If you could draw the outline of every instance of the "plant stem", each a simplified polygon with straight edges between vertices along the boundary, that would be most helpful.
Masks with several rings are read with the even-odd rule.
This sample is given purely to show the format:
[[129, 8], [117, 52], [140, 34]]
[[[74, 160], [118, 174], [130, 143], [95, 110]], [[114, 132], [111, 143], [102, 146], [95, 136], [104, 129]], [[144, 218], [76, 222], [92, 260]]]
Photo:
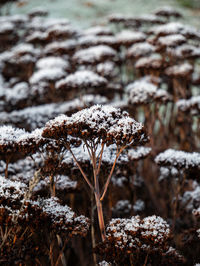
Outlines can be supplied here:
[[52, 175], [50, 175], [50, 189], [51, 197], [55, 197], [56, 196], [55, 185], [54, 176]]
[[96, 245], [95, 237], [94, 222], [94, 202], [93, 198], [94, 196], [92, 192], [91, 194], [91, 237], [92, 241], [93, 255], [93, 259], [94, 265], [97, 265], [97, 260], [96, 255], [94, 251], [94, 249]]
[[105, 229], [104, 219], [103, 214], [102, 205], [100, 199], [99, 181], [97, 174], [97, 170], [96, 159], [95, 151], [92, 150], [92, 163], [93, 167], [94, 183], [95, 188], [94, 193], [96, 202], [98, 217], [99, 225], [102, 241], [105, 241], [106, 236]]
[[58, 244], [60, 248], [60, 253], [58, 259], [56, 263], [57, 263], [60, 258], [61, 261], [63, 266], [67, 266], [66, 260], [63, 250], [63, 243], [61, 238], [60, 235], [57, 234], [57, 236], [56, 234], [57, 238]]
[[8, 156], [6, 159], [6, 163], [5, 174], [5, 178], [8, 178], [8, 167], [10, 160], [11, 156]]
[[101, 150], [98, 164], [97, 175], [99, 175], [101, 165], [103, 152], [105, 143], [102, 143], [101, 148]]
[[102, 201], [104, 198], [108, 188], [108, 186], [110, 182], [115, 166], [118, 158], [122, 152], [126, 147], [127, 146], [123, 146], [117, 153], [115, 160], [113, 164], [109, 175], [105, 184], [104, 190], [100, 199]]
[[70, 148], [68, 146], [68, 148], [71, 153], [73, 158], [79, 169], [85, 180], [91, 189], [94, 190], [94, 187], [93, 186], [88, 179], [82, 168], [78, 162], [75, 156]]

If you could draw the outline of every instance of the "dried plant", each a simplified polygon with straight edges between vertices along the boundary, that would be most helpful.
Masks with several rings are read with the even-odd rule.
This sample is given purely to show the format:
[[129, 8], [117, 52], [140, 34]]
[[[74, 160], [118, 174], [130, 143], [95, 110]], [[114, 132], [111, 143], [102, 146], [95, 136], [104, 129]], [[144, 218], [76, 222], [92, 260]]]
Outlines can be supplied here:
[[[123, 151], [128, 145], [138, 145], [146, 142], [147, 138], [142, 125], [130, 118], [126, 112], [122, 112], [118, 109], [106, 106], [97, 105], [79, 112], [70, 117], [62, 116], [56, 118], [48, 123], [44, 129], [43, 134], [44, 137], [59, 139], [60, 138], [65, 138], [69, 135], [76, 137], [81, 138], [85, 144], [92, 163], [93, 171], [93, 181], [90, 181], [84, 172], [72, 151], [69, 144], [66, 142], [65, 147], [71, 152], [74, 159], [86, 182], [94, 193], [95, 197], [102, 240], [105, 240], [105, 230], [102, 206], [102, 201], [106, 193], [117, 159]], [[116, 157], [102, 192], [100, 191], [99, 182], [99, 175], [104, 148], [105, 145], [109, 146], [116, 143], [117, 147]], [[99, 150], [99, 146], [101, 146], [100, 152]]]
[[153, 265], [166, 265], [168, 262], [171, 265], [176, 265], [176, 263], [184, 263], [184, 259], [174, 248], [170, 247], [168, 243], [171, 236], [170, 237], [171, 231], [170, 233], [169, 224], [160, 217], [155, 216], [146, 217], [147, 218], [142, 219], [138, 216], [134, 216], [129, 219], [112, 219], [108, 225], [106, 229], [106, 240], [101, 244], [97, 248], [97, 252], [100, 252], [106, 259], [108, 261], [115, 263], [118, 265], [124, 264], [122, 265], [148, 265], [148, 261]]

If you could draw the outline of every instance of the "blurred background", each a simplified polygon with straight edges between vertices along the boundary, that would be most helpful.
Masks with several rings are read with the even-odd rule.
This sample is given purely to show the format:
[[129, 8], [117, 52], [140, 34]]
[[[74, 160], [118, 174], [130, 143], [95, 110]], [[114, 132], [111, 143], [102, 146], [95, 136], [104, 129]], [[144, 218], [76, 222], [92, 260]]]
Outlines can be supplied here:
[[11, 14], [24, 14], [37, 7], [44, 7], [48, 12], [49, 10], [50, 17], [57, 17], [67, 18], [71, 21], [73, 25], [83, 28], [85, 28], [91, 25], [104, 24], [107, 16], [113, 13], [117, 13], [133, 15], [138, 15], [148, 13], [154, 11], [156, 8], [164, 6], [169, 6], [178, 8], [184, 16], [182, 20], [183, 22], [186, 21], [195, 26], [199, 28], [200, 22], [200, 0], [87, 0], [89, 1], [81, 0], [23, 0], [19, 1], [11, 0], [10, 1], [4, 0], [0, 0], [1, 5], [5, 2], [10, 2], [1, 8], [1, 13], [4, 15], [9, 12]]

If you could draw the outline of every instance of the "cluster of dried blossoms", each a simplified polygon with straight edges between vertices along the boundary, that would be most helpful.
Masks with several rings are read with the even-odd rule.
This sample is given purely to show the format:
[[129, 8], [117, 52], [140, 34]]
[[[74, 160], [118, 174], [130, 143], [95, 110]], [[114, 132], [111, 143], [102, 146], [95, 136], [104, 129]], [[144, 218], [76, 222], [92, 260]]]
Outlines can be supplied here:
[[[48, 257], [48, 246], [55, 237], [55, 236], [60, 239], [65, 237], [67, 242], [73, 236], [79, 235], [85, 237], [89, 229], [89, 219], [82, 215], [77, 216], [69, 206], [60, 204], [60, 200], [54, 197], [48, 198], [39, 198], [36, 200], [31, 200], [32, 189], [34, 188], [34, 182], [37, 183], [36, 179], [29, 183], [29, 188], [21, 183], [8, 180], [1, 176], [0, 181], [0, 222], [2, 238], [0, 242], [1, 250], [1, 263], [13, 263], [17, 260], [20, 264], [23, 260], [24, 256], [32, 257], [33, 255], [41, 257], [41, 252], [44, 252]], [[45, 251], [44, 244], [46, 243], [47, 247]], [[49, 237], [51, 241], [48, 240]]]
[[[126, 147], [132, 145], [140, 145], [148, 141], [148, 138], [144, 130], [143, 125], [137, 122], [129, 116], [127, 112], [123, 112], [119, 109], [109, 106], [96, 105], [90, 108], [82, 110], [69, 117], [62, 115], [47, 123], [43, 131], [43, 137], [49, 138], [66, 140], [66, 149], [70, 151], [75, 161], [85, 180], [94, 194], [97, 208], [100, 231], [101, 231], [101, 237], [104, 242], [105, 239], [105, 229], [102, 205], [102, 201], [105, 195], [112, 176], [117, 159]], [[82, 139], [87, 149], [93, 169], [93, 179], [89, 180], [80, 165], [71, 149], [71, 148], [67, 140], [68, 135]], [[115, 143], [117, 147], [116, 156], [110, 172], [104, 186], [103, 191], [100, 187], [99, 173], [100, 173], [102, 158], [104, 150], [104, 145], [108, 146]], [[101, 147], [99, 153], [99, 145]]]
[[171, 236], [170, 228], [167, 222], [160, 217], [154, 215], [142, 219], [138, 216], [134, 216], [128, 219], [121, 219], [117, 218], [111, 220], [106, 229], [106, 240], [104, 244], [100, 244], [97, 249], [99, 253], [103, 255], [107, 261], [116, 262], [114, 263], [126, 265], [133, 263], [136, 263], [136, 265], [139, 265], [147, 263], [147, 260], [152, 261], [156, 260], [160, 265], [165, 265], [169, 261], [172, 263], [169, 265], [177, 265], [178, 262], [184, 264], [184, 258], [172, 247], [170, 247], [168, 243]]
[[[76, 265], [89, 264], [109, 265], [114, 264], [140, 265], [144, 264], [161, 265], [173, 265], [175, 259], [183, 264], [182, 258], [171, 246], [175, 247], [185, 256], [187, 264], [194, 264], [198, 262], [199, 247], [198, 243], [200, 209], [199, 160], [199, 121], [200, 100], [198, 94], [200, 82], [199, 66], [200, 50], [199, 46], [200, 34], [195, 28], [172, 20], [182, 17], [179, 11], [169, 8], [162, 8], [147, 16], [134, 16], [112, 15], [108, 21], [117, 27], [101, 26], [92, 27], [86, 30], [77, 29], [65, 19], [54, 19], [46, 17], [49, 13], [42, 9], [36, 9], [25, 15], [0, 17], [0, 151], [0, 171], [3, 191], [0, 196], [1, 208], [1, 232], [2, 262], [34, 264], [37, 259], [43, 265], [69, 262]], [[88, 221], [86, 216], [91, 218], [91, 237], [89, 233], [84, 240], [73, 238], [71, 242], [67, 243], [71, 236], [83, 230], [84, 237], [88, 229]], [[96, 243], [100, 240], [98, 232], [99, 225], [102, 239], [100, 256], [93, 252], [93, 260], [88, 251], [95, 250]], [[167, 219], [172, 233], [169, 245], [167, 237], [169, 228], [161, 218], [156, 218], [153, 213]], [[136, 235], [124, 227], [131, 224], [130, 219], [138, 226]], [[144, 128], [150, 137], [150, 147], [141, 146], [148, 140]], [[162, 232], [156, 235], [159, 219]], [[79, 214], [84, 214], [76, 217], [68, 205]], [[144, 236], [145, 229], [141, 225], [147, 226], [149, 234]], [[125, 220], [110, 220], [118, 217]], [[118, 240], [122, 242], [121, 246], [117, 244]], [[9, 233], [8, 226], [12, 225]], [[161, 236], [157, 242], [157, 236]], [[134, 246], [137, 241], [138, 247]]]

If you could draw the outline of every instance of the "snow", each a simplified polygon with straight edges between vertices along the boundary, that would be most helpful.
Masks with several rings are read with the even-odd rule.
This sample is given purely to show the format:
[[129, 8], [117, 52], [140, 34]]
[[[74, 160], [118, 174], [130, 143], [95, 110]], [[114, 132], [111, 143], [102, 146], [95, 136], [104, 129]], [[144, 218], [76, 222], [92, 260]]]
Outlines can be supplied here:
[[142, 43], [137, 43], [132, 45], [127, 51], [127, 56], [128, 58], [132, 57], [134, 58], [143, 57], [148, 55], [154, 52], [155, 51], [155, 47], [147, 42], [140, 42]]
[[46, 32], [47, 32], [48, 36], [51, 36], [52, 34], [52, 38], [54, 36], [59, 37], [61, 35], [65, 36], [66, 39], [66, 37], [69, 38], [74, 37], [77, 33], [78, 35], [78, 31], [73, 28], [72, 26], [67, 24], [68, 25], [57, 24], [53, 24], [49, 26]]
[[[32, 217], [35, 213], [35, 209], [40, 211], [45, 217], [45, 222], [47, 218], [50, 219], [50, 226], [55, 229], [59, 230], [60, 229], [68, 232], [74, 234], [84, 234], [88, 231], [89, 227], [88, 218], [82, 215], [80, 216], [76, 216], [72, 209], [66, 205], [61, 205], [58, 198], [54, 197], [48, 198], [47, 199], [41, 198], [35, 201], [29, 200], [24, 199], [24, 195], [28, 188], [20, 186], [18, 182], [13, 182], [0, 177], [0, 196], [4, 198], [4, 199], [8, 199], [8, 203], [4, 201], [0, 206], [2, 208], [4, 208], [9, 211], [9, 215], [13, 218], [17, 216], [17, 220], [18, 218], [27, 220], [28, 218], [32, 219], [38, 217]], [[28, 213], [26, 209], [25, 204], [29, 204], [28, 209]], [[6, 204], [12, 204], [11, 206], [4, 205]], [[34, 211], [32, 214], [32, 209]], [[17, 203], [16, 206], [14, 204]], [[39, 217], [42, 219], [43, 217]]]
[[163, 152], [157, 155], [155, 159], [155, 162], [160, 165], [169, 165], [180, 168], [186, 168], [186, 169], [190, 168], [199, 167], [200, 165], [200, 153], [194, 152], [190, 153], [188, 152], [180, 151], [172, 149], [168, 149]]
[[36, 146], [41, 144], [46, 143], [46, 141], [41, 135], [42, 132], [41, 129], [37, 129], [33, 131], [30, 133], [25, 131], [24, 129], [14, 128], [11, 126], [1, 126], [0, 129], [0, 137], [1, 153], [14, 153], [16, 150], [23, 153], [30, 152], [30, 148], [33, 153], [35, 148], [36, 150]]
[[104, 45], [99, 45], [85, 49], [80, 50], [75, 53], [73, 57], [73, 61], [74, 60], [79, 64], [91, 64], [107, 60], [113, 58], [111, 59], [115, 59], [117, 57], [117, 53], [115, 50], [108, 46]]
[[133, 208], [134, 212], [140, 212], [144, 211], [145, 207], [145, 202], [143, 200], [140, 199], [136, 200], [136, 201], [133, 206]]
[[158, 180], [159, 182], [163, 182], [161, 181], [168, 179], [169, 177], [176, 178], [183, 174], [181, 171], [174, 167], [160, 167], [160, 174]]
[[131, 209], [131, 205], [129, 200], [119, 200], [116, 204], [112, 209], [113, 212], [115, 213], [119, 213], [126, 214], [130, 213]]
[[95, 73], [95, 72], [87, 70], [79, 70], [81, 71], [77, 71], [74, 73], [69, 75], [64, 79], [62, 79], [56, 83], [56, 88], [58, 89], [64, 86], [71, 88], [84, 88], [91, 87], [89, 88], [95, 87], [104, 86], [107, 84], [107, 80], [104, 78]]
[[144, 158], [149, 155], [152, 149], [150, 147], [146, 147], [140, 146], [142, 147], [137, 147], [134, 149], [132, 149], [128, 150], [128, 156], [130, 160], [138, 160]]
[[62, 205], [59, 203], [59, 199], [55, 197], [51, 197], [51, 198], [39, 200], [40, 201], [29, 201], [33, 208], [35, 206], [42, 210], [51, 220], [52, 225], [53, 227], [58, 226], [60, 229], [68, 231], [74, 234], [86, 233], [89, 228], [88, 218], [82, 215], [80, 216], [76, 216], [72, 209], [66, 205]]
[[48, 37], [47, 33], [46, 32], [38, 31], [40, 30], [36, 31], [35, 31], [27, 36], [25, 40], [27, 41], [25, 42], [32, 43], [40, 41], [46, 41]]
[[147, 57], [143, 57], [136, 61], [135, 65], [136, 70], [137, 68], [150, 69], [161, 69], [163, 66], [162, 59], [160, 55], [158, 54], [151, 54], [151, 55]]
[[38, 60], [36, 64], [36, 66], [38, 69], [42, 69], [46, 68], [50, 69], [51, 68], [59, 68], [64, 70], [68, 70], [70, 67], [69, 63], [68, 61], [61, 58], [62, 57], [48, 56], [50, 57], [45, 57]]
[[34, 46], [33, 45], [26, 43], [22, 43], [20, 44], [19, 44], [13, 47], [11, 51], [14, 53], [12, 54], [30, 54], [34, 56], [36, 56], [40, 54], [40, 49], [36, 48], [38, 49], [34, 48]]
[[179, 110], [183, 112], [187, 112], [189, 111], [193, 114], [195, 115], [196, 114], [198, 115], [200, 112], [200, 95], [198, 96], [194, 96], [189, 99], [181, 99], [176, 102], [176, 104]]
[[188, 26], [178, 22], [170, 22], [163, 25], [154, 27], [155, 28], [150, 29], [150, 32], [154, 33], [157, 36], [162, 36], [174, 34], [181, 34], [187, 37], [194, 38], [195, 40], [195, 38], [199, 39], [200, 37], [200, 32], [196, 29], [194, 27]]
[[47, 16], [48, 14], [48, 10], [46, 8], [42, 7], [36, 7], [32, 9], [28, 14], [30, 17], [37, 16]]
[[[55, 177], [55, 186], [56, 190], [61, 191], [70, 192], [77, 189], [78, 182], [76, 181], [71, 180], [68, 176], [63, 175], [59, 175]], [[50, 181], [49, 177], [46, 177], [46, 178], [39, 181], [35, 187], [34, 186], [33, 192], [37, 192], [36, 193], [44, 190], [49, 191]]]
[[172, 34], [174, 35], [170, 35], [163, 37], [158, 38], [157, 43], [159, 45], [166, 47], [166, 46], [171, 47], [175, 47], [186, 42], [187, 40], [183, 35], [179, 34]]
[[89, 134], [93, 139], [98, 137], [107, 140], [107, 138], [118, 143], [122, 143], [128, 141], [128, 143], [134, 143], [134, 135], [139, 133], [139, 134], [143, 141], [144, 136], [140, 133], [143, 129], [143, 125], [137, 122], [133, 119], [129, 117], [127, 113], [108, 105], [94, 105], [94, 106], [82, 110], [74, 114], [70, 117], [63, 115], [58, 117], [53, 120], [49, 121], [46, 125], [46, 130], [56, 130], [60, 131], [60, 128], [72, 128], [79, 127], [79, 132], [77, 132], [80, 138], [82, 135], [80, 129], [84, 126], [85, 133]]
[[57, 190], [64, 190], [73, 189], [73, 190], [77, 188], [77, 181], [75, 181], [71, 180], [68, 176], [60, 175], [62, 176], [58, 176], [56, 179], [56, 183], [55, 185]]
[[111, 220], [106, 229], [106, 234], [109, 240], [111, 236], [115, 243], [115, 247], [123, 248], [138, 248], [147, 249], [144, 238], [149, 240], [149, 245], [154, 245], [156, 244], [161, 245], [168, 239], [170, 235], [170, 231], [169, 226], [161, 217], [153, 215], [145, 218], [143, 220], [138, 216], [134, 216], [129, 219], [123, 219], [117, 218]]
[[126, 44], [128, 42], [129, 44], [129, 42], [133, 44], [133, 43], [140, 42], [144, 41], [146, 39], [146, 35], [144, 33], [140, 32], [133, 31], [129, 30], [124, 30], [116, 34], [116, 38], [118, 43], [122, 44]]
[[60, 49], [66, 52], [67, 54], [67, 52], [75, 49], [77, 45], [77, 41], [75, 40], [69, 40], [65, 41], [60, 41], [62, 42], [55, 41], [48, 44], [44, 47], [44, 52], [45, 54], [52, 53], [52, 55]]
[[62, 68], [58, 67], [55, 67], [51, 68], [43, 68], [39, 70], [32, 75], [30, 79], [30, 83], [33, 84], [37, 84], [43, 81], [50, 81], [54, 82], [65, 77], [67, 75], [65, 71]]
[[200, 207], [196, 208], [198, 209], [193, 209], [192, 214], [195, 216], [200, 217]]
[[112, 32], [108, 27], [104, 26], [95, 26], [90, 28], [89, 28], [85, 30], [84, 30], [83, 34], [86, 35], [105, 35], [103, 36], [108, 35], [112, 35]]
[[184, 25], [178, 22], [169, 22], [169, 23], [159, 26], [154, 27], [152, 30], [154, 34], [159, 35], [163, 35], [178, 34], [182, 32], [184, 28]]
[[127, 182], [128, 181], [127, 177], [123, 176], [122, 177], [112, 176], [111, 181], [114, 186], [122, 188], [123, 186], [124, 188], [124, 186]]
[[163, 102], [173, 101], [173, 96], [169, 94], [166, 90], [162, 89], [158, 89], [155, 94], [155, 100], [157, 100]]
[[88, 47], [101, 45], [105, 45], [109, 46], [114, 47], [117, 45], [117, 41], [115, 36], [106, 36], [100, 35], [102, 36], [90, 35], [82, 35], [78, 40], [78, 44], [79, 46], [85, 48], [83, 47]]
[[105, 61], [107, 62], [97, 64], [96, 69], [96, 70], [98, 74], [103, 76], [107, 78], [115, 77], [117, 74], [116, 68], [116, 64], [114, 62], [110, 61]]
[[98, 263], [100, 264], [97, 265], [102, 266], [111, 266], [112, 264], [107, 262], [104, 260]]
[[8, 21], [12, 23], [13, 23], [18, 26], [20, 25], [20, 29], [22, 26], [22, 28], [24, 27], [27, 22], [28, 24], [28, 16], [23, 14], [14, 14], [11, 16], [6, 16], [4, 17], [6, 21]]
[[59, 223], [60, 218], [65, 220], [66, 223], [72, 223], [74, 218], [75, 214], [71, 209], [71, 208], [66, 205], [60, 205], [58, 199], [53, 197], [43, 200], [42, 204], [42, 208], [44, 212], [52, 216], [54, 222], [58, 222]]
[[193, 71], [193, 66], [191, 64], [187, 63], [182, 63], [184, 64], [176, 65], [172, 66], [167, 68], [165, 71], [165, 73], [169, 76], [175, 76], [184, 77], [191, 74]]
[[13, 88], [7, 88], [4, 92], [5, 102], [8, 102], [14, 106], [15, 105], [20, 101], [27, 99], [30, 91], [30, 89], [28, 85], [28, 83], [24, 82], [19, 82], [21, 83], [17, 83]]
[[154, 14], [160, 16], [164, 16], [168, 17], [172, 16], [177, 17], [182, 17], [181, 13], [179, 12], [180, 11], [173, 8], [170, 6], [164, 6], [160, 8], [159, 8], [156, 10], [155, 10]]
[[11, 126], [1, 126], [0, 129], [0, 145], [4, 146], [5, 145], [12, 145], [18, 142], [19, 137], [26, 134], [25, 130], [24, 129], [14, 128]]
[[15, 182], [3, 177], [4, 176], [0, 176], [0, 196], [1, 198], [5, 198], [12, 201], [13, 200], [19, 200], [23, 199], [24, 194], [26, 189], [27, 189], [26, 185], [20, 182]]
[[179, 46], [175, 49], [169, 52], [173, 55], [173, 56], [181, 59], [186, 58], [194, 58], [194, 59], [198, 57], [200, 57], [200, 48], [190, 44], [184, 44]]
[[157, 86], [152, 83], [149, 82], [145, 79], [141, 79], [129, 84], [126, 88], [126, 89], [129, 94], [128, 100], [130, 104], [146, 104], [153, 101], [157, 90]]
[[11, 22], [5, 21], [1, 23], [0, 32], [0, 34], [11, 34], [9, 33], [13, 32], [13, 30], [15, 27], [13, 23]]
[[169, 226], [166, 221], [161, 218], [161, 217], [153, 215], [154, 216], [150, 216], [143, 219], [143, 222], [141, 226], [142, 231], [141, 234], [144, 237], [153, 238], [155, 243], [160, 244], [164, 242], [170, 235], [170, 231]]
[[48, 120], [52, 119], [60, 114], [65, 113], [72, 112], [81, 108], [95, 104], [103, 104], [107, 102], [107, 98], [97, 95], [85, 95], [81, 98], [82, 99], [76, 98], [70, 101], [59, 103], [55, 103], [45, 104], [37, 106], [28, 107], [21, 110], [15, 111], [10, 112], [12, 113], [8, 113], [4, 112], [0, 113], [1, 119], [3, 123], [21, 124], [22, 120], [24, 125], [30, 129], [28, 130], [33, 130], [39, 127], [39, 128], [43, 127]]
[[181, 203], [185, 208], [188, 212], [192, 212], [195, 208], [200, 208], [200, 186], [198, 185], [197, 184], [193, 191], [188, 191], [184, 192], [183, 196], [181, 200]]

